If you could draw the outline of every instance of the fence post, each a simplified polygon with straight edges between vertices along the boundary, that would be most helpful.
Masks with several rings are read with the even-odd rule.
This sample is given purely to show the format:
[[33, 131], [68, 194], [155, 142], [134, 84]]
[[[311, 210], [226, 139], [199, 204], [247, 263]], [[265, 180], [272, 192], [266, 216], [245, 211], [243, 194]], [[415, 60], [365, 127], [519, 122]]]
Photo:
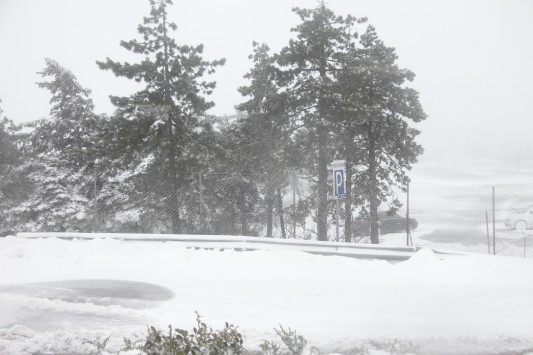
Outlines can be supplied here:
[[410, 210], [410, 184], [408, 181], [407, 186], [406, 207], [406, 245], [409, 246], [413, 244], [412, 242], [410, 230], [410, 214], [409, 216]]
[[525, 259], [526, 257], [526, 252], [527, 246], [526, 235], [525, 230], [522, 230], [523, 236], [523, 253]]
[[340, 200], [338, 199], [335, 200], [336, 204], [336, 242], [339, 242], [339, 232], [340, 214]]
[[94, 161], [93, 164], [93, 179], [94, 199], [94, 203], [93, 201], [94, 206], [94, 210], [93, 229], [93, 233], [97, 233], [98, 218], [98, 214], [97, 195], [98, 195], [97, 190], [97, 176], [96, 165], [96, 161]]
[[298, 180], [297, 181], [298, 178], [295, 171], [293, 171], [292, 178], [292, 226], [293, 224], [292, 233], [292, 238], [296, 240], [296, 191]]
[[496, 255], [496, 247], [495, 249], [496, 241], [496, 235], [495, 230], [496, 232], [495, 223], [495, 188], [493, 185], [492, 190], [492, 201], [493, 227], [493, 254]]
[[486, 218], [486, 232], [487, 238], [488, 254], [490, 254], [490, 240], [489, 225], [488, 212], [485, 212]]

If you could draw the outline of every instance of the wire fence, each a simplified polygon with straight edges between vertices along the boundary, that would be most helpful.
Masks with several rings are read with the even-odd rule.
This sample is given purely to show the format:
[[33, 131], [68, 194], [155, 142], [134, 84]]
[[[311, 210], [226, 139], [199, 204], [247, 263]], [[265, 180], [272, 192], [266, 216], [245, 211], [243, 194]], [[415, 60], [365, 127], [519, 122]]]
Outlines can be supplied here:
[[[252, 236], [317, 240], [316, 183], [311, 177], [296, 172], [280, 174], [276, 183], [257, 184], [252, 177], [246, 179], [231, 173], [203, 173], [199, 171], [174, 194], [167, 181], [153, 171], [153, 179], [139, 179], [134, 176], [111, 176], [96, 172], [74, 176], [63, 176], [61, 169], [44, 168], [46, 179], [32, 179], [32, 175], [15, 171], [16, 177], [4, 178], [0, 183], [0, 234], [5, 235], [20, 232], [57, 232], [61, 231], [147, 233], [168, 233]], [[446, 184], [413, 180], [408, 189], [391, 189], [389, 200], [379, 206], [379, 244], [394, 246], [410, 245], [440, 249], [533, 258], [533, 207], [533, 183], [491, 186], [468, 183]], [[370, 229], [364, 206], [352, 205], [352, 231], [345, 232], [345, 207], [343, 199], [339, 204], [330, 196], [328, 212], [328, 240], [348, 241], [354, 243], [370, 243]], [[400, 205], [394, 205], [391, 199], [396, 199]], [[354, 186], [352, 191], [357, 192], [360, 187]], [[400, 208], [389, 211], [392, 205]]]
[[533, 258], [533, 230], [528, 228], [533, 228], [533, 209], [529, 210], [533, 203], [533, 184], [507, 185], [492, 186], [488, 185], [476, 185], [465, 183], [458, 185], [445, 185], [426, 182], [413, 182], [410, 188], [410, 216], [416, 220], [418, 224], [417, 228], [411, 233], [414, 244], [420, 246], [470, 252]]

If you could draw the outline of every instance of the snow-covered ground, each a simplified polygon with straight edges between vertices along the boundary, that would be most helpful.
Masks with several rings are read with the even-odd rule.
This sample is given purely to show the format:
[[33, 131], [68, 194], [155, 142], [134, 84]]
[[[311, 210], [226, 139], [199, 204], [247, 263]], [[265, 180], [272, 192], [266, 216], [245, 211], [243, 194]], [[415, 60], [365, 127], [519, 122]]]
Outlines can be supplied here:
[[314, 255], [298, 251], [278, 250], [249, 251], [185, 249], [179, 242], [152, 242], [99, 239], [92, 240], [30, 239], [8, 237], [0, 239], [0, 354], [44, 354], [89, 353], [96, 350], [87, 340], [110, 338], [106, 349], [119, 351], [123, 337], [140, 340], [146, 333], [146, 325], [153, 325], [163, 330], [170, 324], [178, 328], [192, 329], [197, 310], [209, 326], [221, 329], [226, 321], [239, 326], [248, 348], [257, 350], [263, 339], [276, 340], [274, 329], [281, 325], [295, 330], [323, 352], [352, 348], [368, 339], [376, 339], [384, 343], [392, 339], [420, 344], [419, 354], [486, 354], [533, 349], [533, 260], [489, 255], [469, 255], [440, 260], [429, 250], [421, 250], [408, 261], [394, 262]]

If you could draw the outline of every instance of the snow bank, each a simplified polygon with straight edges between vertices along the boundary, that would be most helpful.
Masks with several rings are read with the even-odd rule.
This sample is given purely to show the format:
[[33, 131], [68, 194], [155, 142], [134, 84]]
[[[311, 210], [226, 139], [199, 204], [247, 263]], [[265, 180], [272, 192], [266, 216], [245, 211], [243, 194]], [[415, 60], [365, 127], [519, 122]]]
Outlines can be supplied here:
[[[294, 329], [307, 338], [311, 344], [324, 349], [348, 349], [366, 339], [404, 339], [421, 343], [424, 353], [436, 353], [453, 348], [456, 354], [489, 344], [495, 349], [506, 350], [515, 347], [533, 347], [532, 260], [481, 255], [468, 255], [442, 260], [430, 250], [420, 250], [410, 260], [393, 264], [382, 260], [363, 260], [334, 256], [324, 256], [289, 250], [225, 251], [188, 249], [176, 242], [121, 241], [110, 239], [80, 240], [6, 238], [0, 239], [0, 353], [17, 354], [40, 352], [90, 352], [82, 339], [112, 336], [109, 346], [118, 350], [123, 336], [137, 339], [144, 334], [147, 324], [164, 329], [171, 323], [174, 327], [190, 329], [195, 323], [195, 310], [202, 315], [204, 321], [215, 328], [222, 328], [226, 321], [238, 325], [248, 347], [255, 348], [265, 339], [275, 339], [274, 329], [280, 325]], [[145, 302], [136, 308], [117, 297], [109, 297], [104, 302], [96, 303], [90, 298], [71, 300], [52, 295], [22, 294], [21, 288], [29, 283], [58, 282], [65, 280], [121, 280], [154, 284], [171, 290], [174, 296], [171, 300]]]

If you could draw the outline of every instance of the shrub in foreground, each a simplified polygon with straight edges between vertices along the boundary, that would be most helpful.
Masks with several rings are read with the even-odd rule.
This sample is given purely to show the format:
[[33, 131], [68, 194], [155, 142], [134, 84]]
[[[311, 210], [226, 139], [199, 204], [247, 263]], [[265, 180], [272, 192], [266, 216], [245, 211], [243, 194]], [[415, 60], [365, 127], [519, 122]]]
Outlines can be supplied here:
[[147, 355], [173, 354], [184, 355], [239, 355], [244, 354], [243, 339], [236, 326], [226, 323], [224, 329], [220, 330], [214, 330], [203, 322], [197, 312], [197, 327], [194, 327], [190, 334], [187, 330], [177, 329], [173, 329], [170, 325], [167, 335], [153, 327], [149, 327], [147, 336], [141, 348]]
[[[83, 343], [94, 345], [96, 351], [90, 354], [120, 354], [124, 352], [128, 354], [169, 355], [314, 355], [327, 354], [314, 347], [309, 347], [306, 339], [290, 328], [273, 329], [281, 343], [271, 340], [263, 340], [259, 351], [248, 351], [244, 348], [242, 336], [236, 326], [226, 323], [222, 330], [214, 330], [201, 321], [200, 315], [196, 313], [196, 325], [191, 332], [180, 329], [173, 329], [171, 325], [165, 333], [152, 326], [148, 327], [148, 334], [142, 339], [134, 342], [124, 337], [124, 347], [117, 353], [110, 352], [105, 349], [110, 337], [106, 337], [103, 341], [99, 339], [93, 341], [87, 340]], [[348, 355], [368, 355], [382, 353], [398, 355], [402, 354], [418, 354], [420, 350], [419, 344], [397, 339], [387, 340], [368, 340], [348, 350], [337, 349], [334, 353]]]

